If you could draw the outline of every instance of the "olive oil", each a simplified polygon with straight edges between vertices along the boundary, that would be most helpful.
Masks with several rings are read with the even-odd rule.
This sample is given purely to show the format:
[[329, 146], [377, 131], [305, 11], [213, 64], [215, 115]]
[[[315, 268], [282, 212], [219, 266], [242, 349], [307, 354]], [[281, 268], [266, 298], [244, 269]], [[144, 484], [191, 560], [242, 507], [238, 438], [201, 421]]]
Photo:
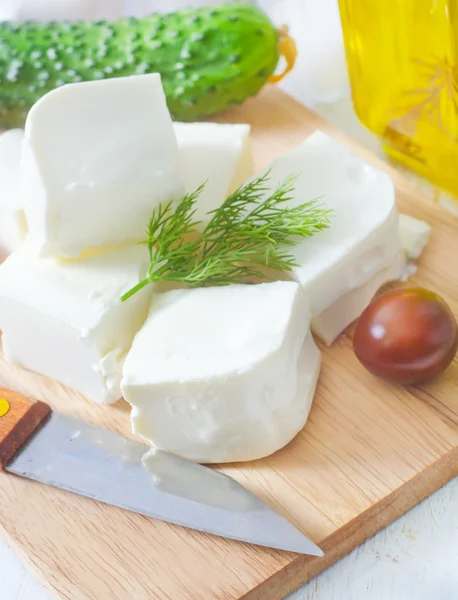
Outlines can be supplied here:
[[346, 52], [355, 110], [363, 124], [380, 137], [389, 156], [427, 177], [436, 184], [458, 195], [458, 2], [454, 0], [397, 0], [390, 2], [383, 0], [339, 0]]

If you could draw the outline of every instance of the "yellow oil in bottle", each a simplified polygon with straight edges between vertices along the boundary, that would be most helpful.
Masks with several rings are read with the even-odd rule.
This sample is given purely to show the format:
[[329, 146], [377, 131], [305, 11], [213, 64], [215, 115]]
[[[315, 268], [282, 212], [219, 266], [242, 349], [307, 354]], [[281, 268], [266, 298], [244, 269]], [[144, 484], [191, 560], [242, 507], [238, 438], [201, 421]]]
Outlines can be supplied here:
[[355, 110], [363, 124], [382, 138], [385, 150], [391, 157], [427, 177], [436, 184], [458, 195], [458, 1], [452, 0], [339, 0], [346, 52]]

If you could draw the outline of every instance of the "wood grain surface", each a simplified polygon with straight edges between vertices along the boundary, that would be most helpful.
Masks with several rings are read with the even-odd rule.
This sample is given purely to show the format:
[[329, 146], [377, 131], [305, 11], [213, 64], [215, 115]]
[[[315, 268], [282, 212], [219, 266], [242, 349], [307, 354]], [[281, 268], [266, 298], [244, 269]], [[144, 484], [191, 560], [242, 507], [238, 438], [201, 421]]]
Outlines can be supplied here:
[[[375, 379], [359, 365], [352, 352], [350, 332], [346, 333], [329, 349], [323, 348], [323, 367], [314, 405], [306, 428], [288, 447], [266, 459], [243, 465], [230, 465], [222, 469], [294, 522], [326, 551], [324, 558], [309, 558], [224, 540], [152, 520], [12, 476], [0, 473], [0, 527], [44, 584], [61, 598], [80, 600], [279, 600], [423, 499], [458, 473], [458, 365], [456, 361], [438, 381], [404, 389]], [[454, 221], [399, 174], [273, 87], [219, 120], [252, 123], [254, 148], [258, 168], [266, 166], [272, 159], [294, 147], [316, 128], [324, 129], [354, 147], [357, 152], [392, 174], [396, 185], [399, 209], [430, 221], [434, 232], [414, 281], [441, 293], [458, 316], [458, 282], [454, 272], [458, 243]], [[97, 406], [51, 380], [0, 363], [0, 384], [50, 403], [54, 408], [131, 436], [126, 403], [108, 407]]]

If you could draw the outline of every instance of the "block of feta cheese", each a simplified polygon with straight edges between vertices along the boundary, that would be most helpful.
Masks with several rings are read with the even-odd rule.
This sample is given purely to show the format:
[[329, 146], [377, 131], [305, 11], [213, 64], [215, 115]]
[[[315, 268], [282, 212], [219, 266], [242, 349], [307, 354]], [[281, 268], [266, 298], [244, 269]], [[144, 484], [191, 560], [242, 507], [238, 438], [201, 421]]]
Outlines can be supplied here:
[[132, 429], [156, 447], [200, 463], [215, 463], [252, 460], [269, 455], [286, 445], [303, 428], [309, 413], [320, 368], [320, 354], [309, 331], [310, 320], [304, 295], [295, 282], [277, 282], [257, 285], [235, 285], [224, 287], [174, 291], [154, 296], [147, 321], [135, 338], [123, 369], [122, 390], [125, 398], [132, 406]]
[[0, 134], [0, 258], [4, 258], [8, 254], [15, 250], [24, 240], [27, 229], [20, 191], [20, 165], [24, 132], [18, 128]]
[[152, 74], [65, 85], [44, 96], [32, 108], [27, 118], [21, 170], [23, 191], [30, 237], [43, 257], [77, 257], [86, 251], [96, 248], [114, 247], [143, 240], [147, 223], [154, 207], [163, 201], [180, 198], [184, 190], [180, 174], [178, 149], [159, 74]]
[[399, 214], [399, 225], [401, 238], [404, 250], [407, 258], [414, 260], [418, 259], [421, 255], [429, 239], [431, 231], [431, 227], [426, 221], [417, 219], [405, 214]]
[[150, 286], [124, 303], [119, 298], [144, 276], [148, 265], [148, 256], [143, 247], [135, 246], [96, 255], [76, 261], [59, 261], [38, 258], [34, 249], [27, 240], [16, 252], [12, 253], [0, 267], [0, 328], [3, 333], [3, 349], [6, 359], [12, 363], [52, 378], [79, 391], [85, 396], [98, 403], [110, 403], [121, 399], [120, 382], [123, 361], [135, 335], [146, 318], [152, 291]]
[[321, 131], [317, 131], [290, 153], [276, 160], [271, 167], [270, 186], [275, 187], [292, 174], [297, 175], [293, 203], [297, 205], [313, 199], [320, 199], [321, 206], [332, 210], [330, 228], [305, 240], [292, 250], [299, 266], [293, 269], [292, 276], [301, 286], [307, 297], [312, 313], [312, 328], [328, 345], [356, 318], [362, 313], [379, 287], [386, 282], [400, 278], [403, 272], [405, 261], [399, 232], [394, 187], [388, 175], [367, 163], [344, 145], [337, 142]]
[[254, 171], [250, 137], [250, 126], [243, 124], [183, 123], [174, 123], [180, 155], [182, 173], [187, 193], [195, 191], [202, 183], [206, 182], [205, 187], [198, 200], [196, 217], [204, 224], [210, 219], [207, 213], [219, 207], [227, 197], [252, 176]]

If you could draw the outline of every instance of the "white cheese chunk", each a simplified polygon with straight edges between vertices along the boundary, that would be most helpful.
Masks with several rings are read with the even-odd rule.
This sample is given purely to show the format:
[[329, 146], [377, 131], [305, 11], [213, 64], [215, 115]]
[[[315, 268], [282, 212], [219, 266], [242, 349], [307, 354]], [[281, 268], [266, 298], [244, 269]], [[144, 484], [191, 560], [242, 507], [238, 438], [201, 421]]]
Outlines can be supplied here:
[[[306, 294], [313, 316], [312, 327], [318, 335], [323, 335], [328, 344], [365, 309], [375, 291], [374, 282], [379, 286], [388, 280], [400, 278], [403, 270], [403, 253], [398, 228], [398, 216], [396, 211], [394, 187], [388, 175], [370, 165], [339, 143], [322, 132], [318, 131], [290, 153], [275, 161], [271, 167], [270, 185], [273, 189], [292, 174], [297, 175], [292, 203], [298, 205], [310, 200], [319, 198], [322, 206], [332, 211], [330, 228], [306, 239], [293, 250], [299, 267], [293, 269], [292, 276], [299, 283]], [[326, 325], [318, 315], [328, 315], [327, 310], [334, 306], [341, 310], [339, 317]]]
[[402, 243], [406, 256], [410, 259], [414, 260], [420, 257], [429, 239], [431, 231], [431, 227], [426, 221], [417, 219], [405, 214], [399, 214], [399, 226]]
[[337, 335], [358, 318], [369, 304], [378, 290], [386, 283], [392, 281], [399, 279], [404, 280], [403, 276], [405, 264], [404, 256], [400, 253], [397, 258], [390, 266], [379, 271], [367, 282], [360, 286], [351, 290], [342, 296], [322, 312], [315, 315], [312, 322], [314, 331], [323, 341], [329, 345], [333, 342]]
[[124, 397], [132, 406], [132, 429], [158, 448], [198, 462], [211, 463], [253, 460], [268, 455], [283, 447], [303, 428], [308, 416], [320, 368], [320, 354], [309, 331], [310, 318], [303, 293], [295, 282], [277, 282], [257, 285], [236, 285], [225, 287], [174, 291], [154, 297], [148, 319], [136, 337], [124, 365], [122, 387]]
[[208, 222], [209, 217], [207, 213], [219, 207], [227, 197], [253, 175], [253, 159], [251, 151], [250, 135], [250, 126], [241, 124], [185, 123], [174, 123], [180, 155], [182, 173], [187, 193], [191, 193], [205, 182], [205, 187], [198, 200], [196, 217], [203, 223]]
[[19, 129], [13, 129], [0, 135], [0, 254], [1, 258], [18, 248], [25, 238], [27, 228], [20, 193], [20, 165], [24, 132]]
[[38, 259], [33, 247], [27, 241], [0, 266], [0, 328], [3, 332], [3, 348], [6, 359], [17, 365], [50, 377], [78, 390], [96, 403], [111, 403], [121, 398], [120, 384], [123, 361], [135, 335], [147, 316], [152, 290], [149, 286], [125, 302], [121, 302], [121, 296], [142, 278], [147, 270], [148, 257], [143, 247], [136, 246], [92, 256], [82, 260], [58, 262], [51, 259]]
[[154, 207], [161, 202], [181, 197], [184, 189], [181, 181], [178, 149], [159, 74], [146, 75], [66, 85], [47, 94], [34, 105], [27, 118], [22, 163], [22, 183], [31, 240], [38, 246], [41, 256], [58, 257], [78, 257], [82, 252], [96, 248], [118, 246], [143, 240], [146, 225]]

